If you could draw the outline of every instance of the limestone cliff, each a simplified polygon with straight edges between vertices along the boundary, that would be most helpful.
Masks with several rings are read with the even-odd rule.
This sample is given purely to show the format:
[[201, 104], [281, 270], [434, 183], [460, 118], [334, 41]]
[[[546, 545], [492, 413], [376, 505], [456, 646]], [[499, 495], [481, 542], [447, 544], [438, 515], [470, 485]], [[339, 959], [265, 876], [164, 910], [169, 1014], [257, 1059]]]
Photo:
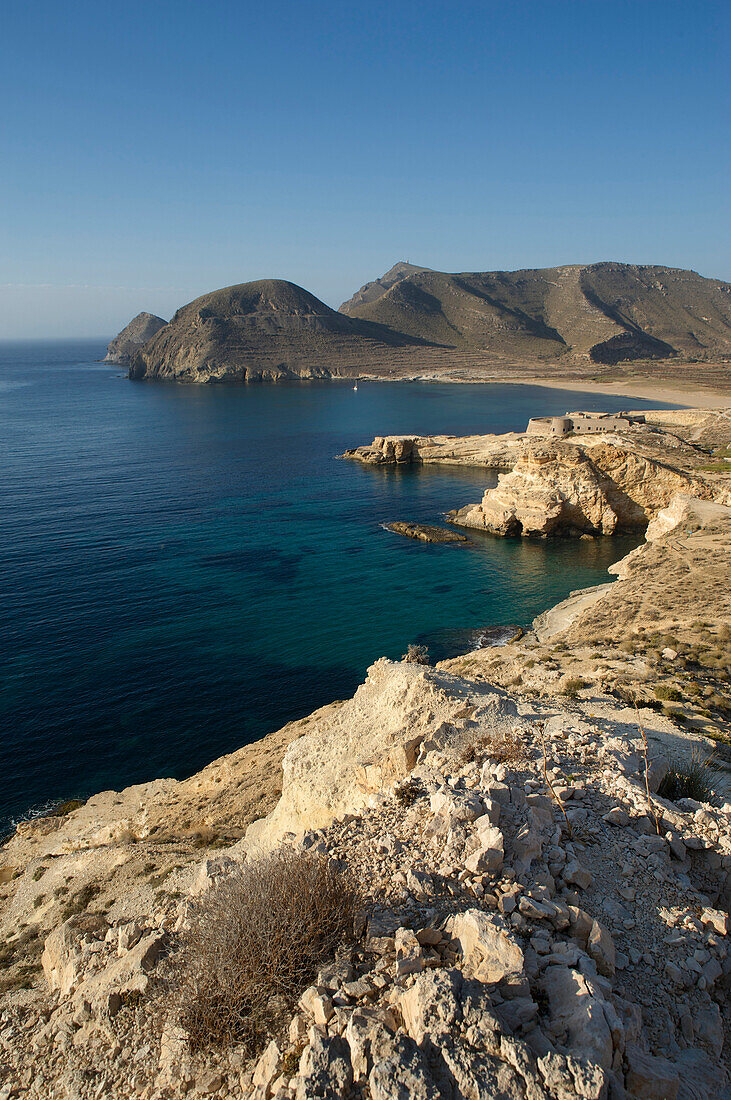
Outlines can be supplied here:
[[512, 471], [499, 475], [497, 487], [486, 490], [481, 503], [449, 513], [452, 521], [462, 526], [478, 528], [495, 534], [509, 536], [543, 537], [562, 533], [573, 534], [608, 535], [642, 529], [655, 512], [667, 506], [674, 492], [685, 491], [711, 500], [715, 490], [701, 478], [643, 456], [606, 439], [601, 444], [585, 446], [562, 442], [536, 443], [526, 440]]
[[112, 340], [108, 346], [104, 362], [116, 363], [125, 365], [129, 364], [132, 357], [141, 347], [166, 325], [166, 321], [160, 317], [146, 312], [141, 312]]

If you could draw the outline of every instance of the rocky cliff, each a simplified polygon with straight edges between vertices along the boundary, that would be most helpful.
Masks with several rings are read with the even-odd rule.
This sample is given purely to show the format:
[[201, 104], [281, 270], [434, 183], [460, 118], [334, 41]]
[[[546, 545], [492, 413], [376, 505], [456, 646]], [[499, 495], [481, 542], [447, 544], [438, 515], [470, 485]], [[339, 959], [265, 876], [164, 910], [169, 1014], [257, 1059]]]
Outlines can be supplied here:
[[116, 363], [125, 365], [129, 364], [132, 357], [140, 348], [166, 325], [164, 319], [142, 311], [112, 340], [108, 346], [104, 362]]
[[[139, 847], [149, 856], [149, 839], [133, 842], [119, 829], [89, 832], [83, 807], [62, 826], [72, 846], [60, 845], [52, 823], [23, 831], [4, 851], [5, 867], [15, 860], [16, 875], [1, 889], [4, 952], [22, 986], [3, 996], [1, 1083], [34, 1099], [72, 1094], [91, 1099], [102, 1080], [108, 1097], [198, 1095], [287, 1100], [414, 1097], [449, 1100], [498, 1095], [510, 1100], [663, 1096], [691, 1100], [720, 1096], [728, 1080], [723, 1011], [731, 962], [727, 951], [731, 815], [725, 807], [657, 795], [675, 728], [668, 718], [643, 709], [639, 715], [650, 746], [648, 771], [634, 709], [605, 696], [577, 702], [514, 697], [469, 674], [380, 660], [354, 697], [335, 711], [313, 715], [310, 729], [286, 749], [280, 802], [229, 849], [186, 854], [168, 838], [168, 868], [131, 876], [128, 865]], [[197, 911], [244, 862], [281, 843], [296, 851], [317, 852], [353, 870], [367, 893], [367, 922], [360, 942], [313, 978], [295, 1011], [254, 1062], [235, 1045], [220, 1051], [195, 1049], [166, 1001], [167, 968]], [[117, 868], [113, 880], [87, 879], [83, 900], [75, 894], [81, 859]], [[107, 825], [113, 822], [114, 798], [107, 798]], [[63, 909], [53, 921], [49, 898]]]
[[499, 476], [497, 486], [486, 491], [480, 503], [451, 512], [448, 518], [461, 526], [478, 528], [494, 534], [507, 536], [544, 537], [559, 534], [611, 535], [643, 528], [659, 509], [666, 507], [675, 492], [686, 492], [711, 500], [717, 491], [701, 478], [642, 456], [613, 442], [583, 446], [563, 442], [544, 444], [527, 441], [511, 472]]
[[[465, 1100], [497, 1096], [510, 1100], [717, 1099], [729, 1084], [731, 849], [731, 702], [727, 697], [731, 603], [728, 588], [731, 507], [681, 493], [653, 513], [646, 542], [615, 566], [616, 581], [555, 619], [544, 637], [531, 633], [508, 646], [479, 649], [436, 667], [379, 659], [352, 699], [332, 704], [180, 782], [163, 780], [97, 796], [66, 812], [24, 823], [0, 849], [0, 1097], [34, 1100], [199, 1096], [253, 1100]], [[242, 1045], [203, 1048], [182, 1025], [170, 978], [193, 926], [242, 868], [279, 849], [318, 856], [352, 873], [363, 888], [363, 926], [357, 940], [302, 980], [297, 996], [256, 1056]], [[649, 484], [621, 455], [602, 459], [637, 488]], [[672, 779], [701, 773], [691, 798]], [[608, 495], [592, 500], [601, 511], [612, 505]]]

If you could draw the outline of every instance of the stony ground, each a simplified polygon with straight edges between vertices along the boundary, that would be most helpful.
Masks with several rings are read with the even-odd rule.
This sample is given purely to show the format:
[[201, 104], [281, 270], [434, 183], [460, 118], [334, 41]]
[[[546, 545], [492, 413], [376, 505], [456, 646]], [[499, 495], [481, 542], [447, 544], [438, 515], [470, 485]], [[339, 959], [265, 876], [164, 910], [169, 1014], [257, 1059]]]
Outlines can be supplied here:
[[[233, 864], [226, 852], [210, 856], [185, 889], [162, 893], [155, 908], [129, 922], [90, 909], [61, 925], [46, 941], [42, 977], [6, 998], [0, 1017], [0, 1098], [140, 1097], [157, 1100], [181, 1095], [233, 1097], [483, 1097], [720, 1096], [727, 1083], [723, 1025], [731, 974], [727, 935], [731, 860], [731, 807], [646, 797], [642, 741], [622, 710], [592, 721], [580, 703], [555, 705], [525, 700], [515, 720], [465, 728], [441, 749], [423, 750], [410, 778], [373, 795], [367, 808], [319, 831], [286, 837], [285, 843], [323, 853], [354, 871], [367, 894], [369, 921], [356, 949], [324, 969], [256, 1065], [237, 1050], [193, 1057], [183, 1032], [158, 1008], [164, 964], [202, 891], [214, 890]], [[650, 765], [649, 785], [656, 788], [666, 764], [657, 754]]]
[[[333, 704], [179, 783], [166, 780], [99, 795], [69, 813], [26, 824], [0, 850], [0, 1100], [171, 1099], [182, 1095], [285, 1100], [334, 1097], [467, 1099], [496, 1098], [721, 1098], [728, 1088], [729, 910], [731, 899], [731, 801], [729, 665], [728, 532], [701, 518], [636, 551], [610, 593], [553, 638], [530, 634], [502, 648], [479, 650], [433, 668], [379, 661], [352, 700]], [[255, 841], [321, 853], [355, 875], [366, 898], [367, 925], [359, 942], [320, 971], [255, 1061], [239, 1047], [195, 1053], [175, 1016], [168, 981], [186, 928], [235, 867], [257, 855]], [[656, 791], [669, 764], [686, 771], [697, 763], [708, 788], [698, 799], [661, 797]], [[723, 448], [726, 429], [714, 412], [691, 422], [667, 413], [668, 426]]]

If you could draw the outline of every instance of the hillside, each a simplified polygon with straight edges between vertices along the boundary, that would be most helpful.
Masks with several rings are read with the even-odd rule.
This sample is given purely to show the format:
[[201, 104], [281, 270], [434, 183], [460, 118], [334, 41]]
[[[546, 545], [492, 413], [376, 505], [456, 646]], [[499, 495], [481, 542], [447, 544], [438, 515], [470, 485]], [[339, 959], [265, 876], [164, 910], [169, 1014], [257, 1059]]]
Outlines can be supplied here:
[[349, 315], [353, 308], [376, 301], [397, 283], [411, 275], [429, 271], [430, 269], [411, 264], [405, 261], [399, 261], [387, 272], [383, 276], [365, 284], [347, 301], [341, 305], [340, 311]]
[[104, 362], [128, 364], [132, 355], [144, 344], [152, 338], [167, 322], [161, 317], [145, 312], [141, 312], [131, 320], [109, 344]]
[[412, 345], [419, 340], [393, 331], [378, 323], [350, 317], [335, 311], [302, 288], [283, 280], [262, 280], [221, 289], [205, 295], [178, 310], [168, 325], [153, 337], [131, 360], [130, 377], [135, 379], [155, 377], [191, 382], [277, 380], [293, 377], [317, 378], [334, 376], [389, 349]]
[[550, 359], [587, 360], [604, 364], [641, 359], [662, 359], [679, 356], [696, 360], [722, 359], [731, 356], [731, 285], [680, 269], [612, 263], [514, 271], [454, 274], [423, 270], [403, 276], [375, 298], [370, 284], [340, 308], [349, 316], [384, 324], [397, 331], [457, 349], [477, 349], [496, 355], [542, 360]]

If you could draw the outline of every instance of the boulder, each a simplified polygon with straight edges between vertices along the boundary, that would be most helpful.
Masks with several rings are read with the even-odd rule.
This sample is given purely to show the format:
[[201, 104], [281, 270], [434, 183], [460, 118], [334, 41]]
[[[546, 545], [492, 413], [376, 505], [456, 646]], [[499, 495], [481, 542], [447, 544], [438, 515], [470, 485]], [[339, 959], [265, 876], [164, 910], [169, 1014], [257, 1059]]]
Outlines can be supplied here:
[[497, 983], [509, 975], [522, 973], [524, 966], [524, 956], [521, 948], [508, 932], [501, 918], [489, 915], [481, 910], [471, 909], [451, 917], [446, 928], [457, 943], [466, 963], [481, 982]]
[[353, 1076], [349, 1047], [346, 1041], [339, 1036], [326, 1037], [313, 1028], [310, 1032], [308, 1045], [301, 1055], [297, 1077], [293, 1081], [296, 1100], [341, 1100], [348, 1095], [352, 1084]]
[[456, 969], [430, 971], [420, 975], [409, 989], [400, 996], [397, 1003], [406, 1033], [420, 1045], [426, 1034], [440, 1035], [447, 1032], [461, 1017], [459, 998], [462, 982], [461, 972]]
[[606, 1002], [598, 988], [579, 972], [567, 967], [551, 965], [544, 971], [541, 987], [549, 1001], [551, 1028], [555, 1035], [565, 1037], [565, 1046], [577, 1059], [584, 1059], [607, 1070], [611, 1069], [613, 1054], [613, 1041], [612, 1032], [605, 1010]]
[[627, 1064], [626, 1085], [632, 1095], [643, 1100], [677, 1100], [680, 1083], [678, 1069], [674, 1064], [663, 1058], [655, 1057], [642, 1050], [635, 1044], [628, 1044], [625, 1054]]
[[[401, 1035], [392, 1044], [389, 1053], [375, 1064], [370, 1073], [368, 1081], [372, 1100], [443, 1100], [443, 1094], [434, 1081], [427, 1062], [411, 1038]], [[298, 1091], [296, 1100], [304, 1100]]]

